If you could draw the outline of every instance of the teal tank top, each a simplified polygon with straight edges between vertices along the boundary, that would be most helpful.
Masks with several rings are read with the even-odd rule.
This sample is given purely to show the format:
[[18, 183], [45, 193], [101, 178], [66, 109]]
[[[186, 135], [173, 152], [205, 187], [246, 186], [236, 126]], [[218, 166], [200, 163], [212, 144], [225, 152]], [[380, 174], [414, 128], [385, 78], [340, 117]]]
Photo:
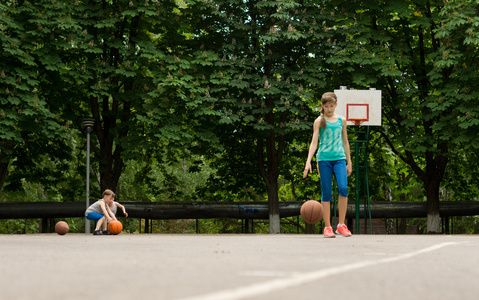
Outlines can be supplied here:
[[334, 161], [346, 159], [345, 151], [344, 150], [342, 140], [342, 136], [343, 126], [342, 117], [338, 116], [337, 122], [331, 123], [326, 121], [327, 126], [324, 128], [320, 127], [319, 140], [319, 149], [316, 156], [317, 161]]

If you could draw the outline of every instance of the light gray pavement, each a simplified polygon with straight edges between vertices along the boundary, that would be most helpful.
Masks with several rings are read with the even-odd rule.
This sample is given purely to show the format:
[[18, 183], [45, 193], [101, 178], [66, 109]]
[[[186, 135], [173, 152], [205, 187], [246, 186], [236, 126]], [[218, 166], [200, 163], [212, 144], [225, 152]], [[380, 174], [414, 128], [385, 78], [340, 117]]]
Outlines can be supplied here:
[[30, 234], [26, 235], [0, 235], [0, 299], [196, 299], [376, 299], [479, 299], [479, 236], [413, 235], [357, 235], [347, 238], [326, 239], [319, 235], [142, 235], [95, 236], [82, 234], [68, 234], [64, 236], [53, 234]]

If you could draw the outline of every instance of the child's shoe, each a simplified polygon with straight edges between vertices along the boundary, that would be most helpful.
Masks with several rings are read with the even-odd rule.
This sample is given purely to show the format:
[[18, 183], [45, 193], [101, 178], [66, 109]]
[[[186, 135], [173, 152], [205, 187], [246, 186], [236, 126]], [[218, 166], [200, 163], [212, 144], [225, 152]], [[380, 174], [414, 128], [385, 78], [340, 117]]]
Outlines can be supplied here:
[[93, 235], [103, 235], [102, 231], [100, 230], [95, 230], [93, 233]]
[[103, 232], [102, 230], [102, 235], [111, 235], [111, 234], [108, 230], [104, 230]]
[[351, 232], [348, 229], [346, 225], [341, 225], [340, 227], [339, 223], [336, 230], [336, 234], [343, 235], [341, 236], [348, 237], [352, 236]]
[[333, 234], [333, 230], [332, 227], [325, 227], [323, 233], [325, 238], [334, 238], [336, 237], [334, 233]]

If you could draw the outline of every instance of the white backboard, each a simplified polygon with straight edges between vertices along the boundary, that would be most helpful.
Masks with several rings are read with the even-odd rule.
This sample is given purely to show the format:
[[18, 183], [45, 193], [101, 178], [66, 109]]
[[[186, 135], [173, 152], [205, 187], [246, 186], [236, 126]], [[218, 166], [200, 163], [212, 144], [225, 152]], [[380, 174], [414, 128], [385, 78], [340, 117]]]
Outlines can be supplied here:
[[341, 90], [333, 90], [338, 99], [338, 105], [335, 111], [335, 113], [346, 118], [347, 125], [353, 126], [357, 125], [368, 126], [381, 126], [381, 113], [382, 109], [381, 98], [381, 91], [373, 89], [367, 90], [355, 90], [339, 89]]

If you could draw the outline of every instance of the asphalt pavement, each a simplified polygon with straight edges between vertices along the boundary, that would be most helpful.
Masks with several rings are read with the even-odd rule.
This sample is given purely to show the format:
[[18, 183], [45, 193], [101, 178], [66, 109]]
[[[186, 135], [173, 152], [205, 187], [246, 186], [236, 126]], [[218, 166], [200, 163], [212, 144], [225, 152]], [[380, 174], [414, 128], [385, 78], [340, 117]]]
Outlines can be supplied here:
[[325, 239], [320, 235], [262, 235], [258, 234], [228, 235], [202, 235], [122, 234], [115, 236], [97, 236], [82, 234], [28, 234], [24, 235], [0, 235], [0, 299], [176, 299], [180, 300], [283, 299], [479, 299], [479, 236], [473, 235], [354, 235], [348, 238]]

